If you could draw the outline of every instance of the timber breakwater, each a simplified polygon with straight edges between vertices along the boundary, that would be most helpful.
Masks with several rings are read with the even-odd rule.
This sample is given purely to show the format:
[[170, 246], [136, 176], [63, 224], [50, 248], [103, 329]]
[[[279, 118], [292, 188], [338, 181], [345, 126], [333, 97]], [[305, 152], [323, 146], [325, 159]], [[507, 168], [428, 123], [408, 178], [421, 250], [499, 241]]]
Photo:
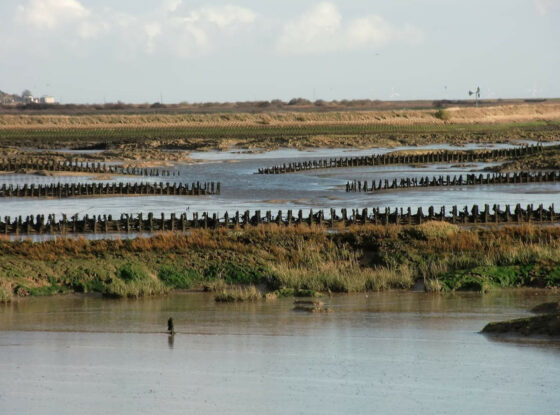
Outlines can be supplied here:
[[172, 176], [179, 175], [179, 172], [162, 169], [148, 168], [125, 167], [118, 165], [108, 165], [103, 163], [72, 161], [38, 160], [6, 159], [0, 159], [0, 171], [6, 172], [33, 171], [61, 172], [80, 173], [103, 174], [133, 175], [144, 176]]
[[120, 218], [115, 218], [110, 215], [79, 216], [75, 215], [69, 218], [65, 214], [58, 218], [54, 215], [38, 215], [12, 218], [7, 216], [0, 220], [0, 234], [9, 235], [75, 234], [146, 233], [169, 231], [185, 232], [190, 229], [205, 228], [223, 228], [227, 229], [274, 224], [281, 226], [319, 226], [336, 229], [358, 225], [419, 225], [428, 221], [438, 221], [456, 224], [470, 225], [477, 224], [520, 224], [524, 223], [545, 224], [560, 224], [560, 213], [556, 212], [553, 205], [546, 209], [540, 204], [536, 209], [532, 204], [523, 209], [519, 204], [514, 207], [507, 205], [502, 209], [499, 205], [480, 207], [476, 205], [460, 209], [455, 205], [448, 212], [444, 206], [437, 210], [432, 205], [426, 212], [420, 207], [413, 213], [411, 208], [379, 209], [331, 209], [326, 214], [324, 210], [304, 212], [300, 209], [295, 216], [292, 210], [274, 212], [248, 211], [241, 213], [237, 211], [232, 216], [226, 212], [222, 217], [216, 214], [194, 212], [190, 216], [186, 213], [156, 216], [152, 213], [135, 215], [121, 214]]
[[554, 146], [544, 147], [540, 145], [533, 145], [504, 149], [482, 150], [448, 150], [426, 151], [418, 154], [400, 153], [392, 153], [366, 156], [323, 159], [289, 163], [258, 169], [257, 174], [282, 174], [321, 169], [343, 168], [407, 164], [461, 163], [470, 162], [477, 162], [508, 159], [535, 154], [551, 149], [558, 149], [560, 146]]
[[213, 182], [205, 183], [196, 182], [190, 185], [186, 183], [121, 183], [61, 183], [45, 185], [25, 184], [21, 186], [16, 186], [3, 184], [0, 188], [0, 197], [39, 198], [103, 197], [108, 196], [118, 197], [123, 196], [152, 196], [156, 195], [165, 196], [188, 196], [219, 195], [221, 192], [221, 184]]
[[517, 172], [501, 174], [497, 173], [491, 174], [472, 174], [449, 176], [417, 177], [396, 179], [390, 180], [386, 179], [367, 181], [357, 181], [347, 182], [346, 187], [346, 192], [373, 192], [389, 190], [419, 188], [485, 185], [510, 184], [533, 183], [551, 183], [560, 182], [560, 172]]

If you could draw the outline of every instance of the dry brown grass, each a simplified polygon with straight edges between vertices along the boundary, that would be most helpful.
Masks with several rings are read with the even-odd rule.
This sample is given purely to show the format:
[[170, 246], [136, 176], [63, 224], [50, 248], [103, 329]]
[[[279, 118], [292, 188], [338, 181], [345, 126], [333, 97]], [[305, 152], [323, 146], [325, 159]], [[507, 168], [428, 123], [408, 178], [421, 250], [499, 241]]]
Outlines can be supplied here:
[[478, 108], [467, 108], [459, 107], [446, 109], [450, 119], [444, 121], [435, 116], [436, 110], [362, 111], [328, 112], [277, 112], [256, 114], [246, 113], [196, 114], [109, 114], [87, 115], [42, 115], [8, 114], [0, 115], [0, 129], [48, 129], [57, 128], [88, 129], [92, 128], [101, 129], [180, 127], [247, 127], [276, 126], [280, 127], [326, 125], [393, 125], [397, 126], [443, 124], [514, 123], [541, 120], [560, 120], [560, 103], [540, 103], [531, 104], [508, 105]]
[[252, 301], [256, 301], [263, 298], [263, 295], [259, 292], [255, 286], [252, 285], [248, 287], [237, 287], [225, 288], [218, 292], [215, 296], [215, 302], [237, 302]]
[[12, 300], [13, 296], [13, 291], [12, 284], [8, 281], [6, 281], [2, 279], [0, 279], [0, 303], [10, 302]]
[[[183, 281], [187, 287], [198, 285], [217, 293], [223, 292], [229, 284], [266, 286], [273, 290], [302, 290], [348, 292], [412, 287], [416, 279], [424, 279], [428, 290], [454, 289], [472, 276], [460, 272], [472, 270], [477, 275], [484, 274], [484, 288], [489, 284], [508, 286], [544, 286], [557, 287], [560, 283], [560, 227], [535, 225], [466, 228], [439, 222], [428, 222], [420, 226], [374, 225], [357, 226], [334, 233], [318, 227], [265, 225], [246, 229], [192, 230], [188, 234], [164, 233], [148, 238], [117, 240], [58, 239], [45, 242], [9, 241], [0, 238], [0, 301], [9, 301], [12, 296], [51, 294], [71, 289], [121, 296], [140, 296], [166, 292], [169, 281]], [[120, 277], [124, 270], [133, 277]], [[158, 283], [157, 275], [165, 284]]]

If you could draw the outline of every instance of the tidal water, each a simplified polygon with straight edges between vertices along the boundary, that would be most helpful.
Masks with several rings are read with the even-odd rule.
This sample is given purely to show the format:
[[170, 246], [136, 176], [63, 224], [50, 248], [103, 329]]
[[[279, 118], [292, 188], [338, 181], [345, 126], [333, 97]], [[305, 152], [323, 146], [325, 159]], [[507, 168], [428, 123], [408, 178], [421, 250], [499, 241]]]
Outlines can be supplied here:
[[[68, 296], [26, 299], [0, 307], [0, 415], [25, 414], [205, 414], [376, 414], [557, 414], [560, 410], [560, 341], [493, 338], [478, 333], [487, 322], [526, 316], [529, 307], [558, 297], [552, 292], [529, 290], [506, 290], [490, 294], [433, 295], [421, 292], [391, 292], [341, 296], [323, 299], [333, 313], [313, 314], [294, 312], [292, 299], [240, 304], [216, 304], [211, 294], [181, 293], [166, 297], [137, 300], [111, 300], [95, 297]], [[174, 318], [177, 334], [171, 338], [165, 333], [168, 316]]]
[[[249, 154], [237, 151], [194, 153], [190, 156], [198, 161], [193, 164], [175, 164], [169, 169], [179, 172], [181, 176], [161, 177], [140, 177], [122, 176], [100, 181], [111, 182], [149, 181], [166, 182], [222, 182], [222, 195], [197, 197], [189, 196], [126, 197], [93, 199], [22, 199], [14, 198], [0, 200], [0, 216], [23, 216], [40, 214], [93, 215], [110, 215], [149, 213], [159, 214], [203, 212], [222, 214], [227, 211], [232, 215], [235, 211], [254, 210], [270, 211], [335, 209], [392, 208], [408, 207], [415, 208], [463, 206], [505, 204], [542, 204], [547, 207], [560, 201], [560, 183], [492, 185], [460, 187], [417, 189], [371, 193], [345, 193], [346, 182], [355, 180], [366, 181], [407, 177], [461, 175], [479, 172], [495, 163], [441, 164], [412, 167], [407, 165], [317, 170], [298, 173], [277, 175], [256, 175], [258, 168], [301, 160], [378, 154], [411, 147], [392, 149], [368, 149], [364, 150], [324, 149], [313, 151], [283, 150]], [[0, 176], [0, 185], [5, 183], [14, 185], [82, 182], [98, 179], [94, 177], [74, 176], [50, 177], [11, 174]], [[442, 145], [411, 148], [458, 148]], [[496, 148], [510, 146], [503, 144], [483, 147]], [[480, 145], [470, 145], [466, 148], [480, 148]]]

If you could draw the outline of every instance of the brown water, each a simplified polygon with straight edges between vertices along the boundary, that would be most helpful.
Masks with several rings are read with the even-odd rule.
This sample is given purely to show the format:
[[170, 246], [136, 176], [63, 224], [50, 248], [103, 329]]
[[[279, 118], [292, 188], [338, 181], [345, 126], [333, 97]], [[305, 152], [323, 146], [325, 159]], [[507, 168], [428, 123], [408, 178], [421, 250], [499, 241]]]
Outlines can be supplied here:
[[[368, 414], [377, 413], [416, 414], [557, 414], [560, 409], [560, 341], [495, 339], [477, 333], [489, 321], [525, 316], [529, 307], [558, 297], [542, 291], [504, 291], [488, 295], [472, 294], [438, 295], [409, 292], [397, 292], [333, 297], [324, 300], [335, 311], [327, 314], [294, 313], [292, 299], [250, 304], [216, 304], [211, 295], [191, 293], [145, 300], [112, 300], [90, 297], [35, 298], [0, 307], [0, 414], [218, 414]], [[174, 317], [177, 334], [171, 339], [164, 333], [168, 316]]]

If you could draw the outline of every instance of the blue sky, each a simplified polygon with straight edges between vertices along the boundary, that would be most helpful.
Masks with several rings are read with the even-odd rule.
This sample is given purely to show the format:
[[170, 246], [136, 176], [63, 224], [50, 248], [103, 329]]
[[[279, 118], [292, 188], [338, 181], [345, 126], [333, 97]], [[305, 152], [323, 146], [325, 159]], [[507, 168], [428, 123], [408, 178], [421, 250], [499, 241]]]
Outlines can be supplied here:
[[480, 84], [483, 98], [540, 97], [560, 97], [560, 0], [326, 0], [246, 0], [242, 1], [138, 0], [1, 0], [0, 8], [0, 90], [19, 93], [27, 87], [36, 95], [51, 94], [62, 102], [157, 102], [162, 95], [164, 102], [234, 101], [300, 97], [312, 99], [464, 99], [468, 90]]

